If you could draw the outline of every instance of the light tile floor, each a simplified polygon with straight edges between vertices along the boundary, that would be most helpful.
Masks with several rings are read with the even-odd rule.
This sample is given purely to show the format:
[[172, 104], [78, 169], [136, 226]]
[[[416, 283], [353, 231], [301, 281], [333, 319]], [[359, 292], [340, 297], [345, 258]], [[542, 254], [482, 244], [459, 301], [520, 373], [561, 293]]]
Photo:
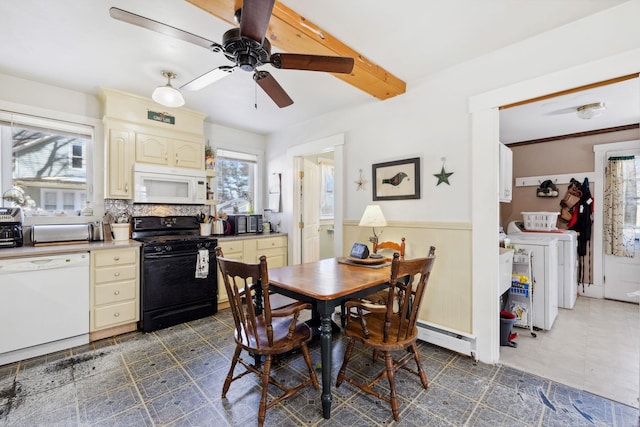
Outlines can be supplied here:
[[560, 309], [557, 318], [550, 331], [536, 331], [536, 338], [532, 337], [527, 329], [513, 328], [519, 335], [517, 348], [503, 346], [500, 350], [500, 362], [507, 366], [534, 374], [637, 408], [640, 382], [640, 312], [637, 304], [584, 297], [578, 297], [574, 310]]
[[[0, 367], [0, 426], [256, 426], [260, 388], [256, 376], [249, 375], [233, 383], [226, 399], [220, 398], [221, 388], [233, 353], [232, 320], [227, 309], [214, 316], [147, 334], [136, 332], [50, 355]], [[267, 412], [265, 425], [290, 426], [386, 425], [415, 426], [638, 426], [638, 410], [544, 378], [505, 366], [475, 363], [472, 359], [422, 342], [419, 349], [430, 383], [428, 390], [422, 389], [418, 380], [402, 370], [396, 376], [400, 405], [400, 422], [394, 422], [388, 406], [347, 384], [333, 390], [332, 419], [322, 419], [319, 393], [310, 387]], [[274, 374], [281, 381], [296, 380], [305, 373], [305, 365], [300, 354], [292, 354], [275, 365]], [[380, 361], [371, 367], [370, 352], [364, 352], [357, 344], [352, 364], [358, 375], [366, 377], [383, 365]], [[334, 380], [347, 342], [339, 332], [333, 340]], [[320, 360], [319, 343], [313, 342], [310, 347], [314, 364]]]

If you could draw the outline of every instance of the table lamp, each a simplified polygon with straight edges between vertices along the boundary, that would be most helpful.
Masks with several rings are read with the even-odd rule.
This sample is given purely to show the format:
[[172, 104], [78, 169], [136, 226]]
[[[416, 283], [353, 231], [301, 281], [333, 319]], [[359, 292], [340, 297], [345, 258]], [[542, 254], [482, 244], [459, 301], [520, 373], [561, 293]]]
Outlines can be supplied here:
[[[377, 235], [375, 231], [375, 227], [384, 227], [388, 224], [379, 205], [368, 205], [366, 208], [360, 221], [359, 226], [369, 226], [373, 228], [373, 237], [369, 237], [369, 241], [377, 245], [379, 235]], [[373, 258], [382, 258], [382, 255], [376, 254], [371, 254], [370, 257]], [[383, 234], [381, 230], [380, 235]]]

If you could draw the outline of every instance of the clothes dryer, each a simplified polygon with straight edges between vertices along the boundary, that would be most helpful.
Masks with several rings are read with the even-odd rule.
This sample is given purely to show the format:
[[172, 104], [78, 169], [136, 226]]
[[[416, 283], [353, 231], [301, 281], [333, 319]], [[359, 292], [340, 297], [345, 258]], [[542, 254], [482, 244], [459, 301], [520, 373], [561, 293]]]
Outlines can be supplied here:
[[524, 238], [547, 239], [554, 239], [558, 240], [558, 307], [568, 309], [573, 309], [576, 301], [577, 293], [577, 233], [572, 230], [559, 230], [552, 232], [526, 231], [522, 221], [511, 221], [507, 228], [507, 234], [510, 239], [516, 236]]

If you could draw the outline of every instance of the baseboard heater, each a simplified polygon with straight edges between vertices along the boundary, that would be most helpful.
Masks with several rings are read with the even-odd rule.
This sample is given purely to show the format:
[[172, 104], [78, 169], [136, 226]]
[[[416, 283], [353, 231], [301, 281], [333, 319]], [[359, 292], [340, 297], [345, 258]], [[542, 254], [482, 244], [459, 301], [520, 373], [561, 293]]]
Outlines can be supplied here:
[[462, 354], [475, 357], [475, 337], [471, 335], [450, 329], [431, 323], [418, 321], [418, 339]]

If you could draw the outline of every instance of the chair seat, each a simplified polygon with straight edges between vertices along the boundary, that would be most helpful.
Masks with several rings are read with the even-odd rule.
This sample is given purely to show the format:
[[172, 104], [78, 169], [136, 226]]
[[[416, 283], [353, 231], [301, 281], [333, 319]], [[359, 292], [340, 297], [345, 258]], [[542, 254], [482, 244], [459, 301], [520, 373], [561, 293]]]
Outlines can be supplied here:
[[[344, 330], [346, 336], [356, 339], [369, 346], [374, 349], [385, 350], [397, 350], [406, 348], [408, 344], [417, 339], [417, 327], [414, 327], [406, 339], [394, 341], [394, 343], [384, 342], [383, 332], [385, 319], [385, 313], [368, 313], [363, 316], [369, 331], [369, 337], [365, 337], [359, 321], [354, 321], [348, 322]], [[389, 330], [394, 331], [394, 337], [399, 327], [402, 335], [406, 336], [406, 332], [408, 323], [404, 322], [400, 326], [400, 316], [395, 316], [391, 321]]]
[[273, 338], [273, 345], [269, 347], [265, 322], [263, 316], [257, 318], [258, 341], [257, 344], [252, 330], [248, 330], [249, 336], [243, 333], [240, 340], [237, 331], [235, 334], [236, 342], [241, 345], [248, 351], [259, 354], [281, 354], [291, 350], [299, 345], [300, 341], [308, 341], [311, 337], [311, 332], [309, 326], [302, 322], [297, 323], [293, 333], [291, 339], [287, 338], [291, 322], [290, 318], [272, 318]]

